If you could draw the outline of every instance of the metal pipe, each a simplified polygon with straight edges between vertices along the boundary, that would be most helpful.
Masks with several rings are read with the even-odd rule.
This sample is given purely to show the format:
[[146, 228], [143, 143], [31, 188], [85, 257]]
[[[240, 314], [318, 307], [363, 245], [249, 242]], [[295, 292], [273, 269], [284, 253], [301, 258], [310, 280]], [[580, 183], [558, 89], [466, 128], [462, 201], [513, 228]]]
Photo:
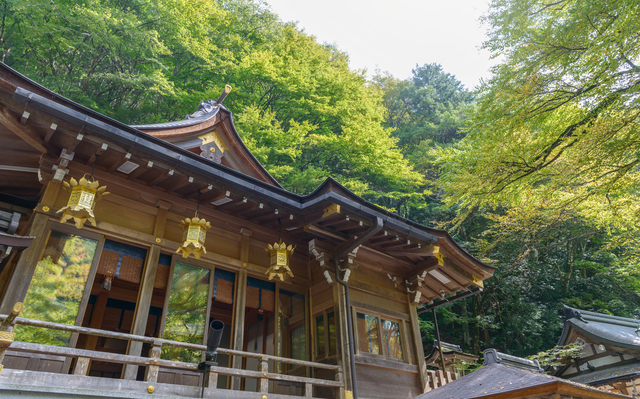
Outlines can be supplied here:
[[352, 384], [353, 399], [358, 399], [357, 391], [357, 387], [355, 365], [354, 337], [353, 332], [353, 327], [348, 284], [340, 278], [339, 258], [334, 258], [336, 281], [345, 288], [345, 296], [347, 316], [347, 326], [349, 341], [350, 368]]
[[445, 361], [443, 353], [441, 340], [440, 337], [435, 308], [433, 308], [432, 311], [433, 318], [435, 329], [439, 352], [441, 360], [442, 372], [445, 373], [446, 371]]

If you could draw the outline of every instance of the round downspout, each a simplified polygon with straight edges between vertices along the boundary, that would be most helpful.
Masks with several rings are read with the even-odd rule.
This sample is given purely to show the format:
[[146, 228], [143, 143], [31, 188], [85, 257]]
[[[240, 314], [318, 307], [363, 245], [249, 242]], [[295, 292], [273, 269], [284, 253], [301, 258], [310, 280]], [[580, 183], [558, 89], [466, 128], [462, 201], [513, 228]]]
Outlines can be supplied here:
[[353, 326], [350, 302], [349, 287], [347, 283], [340, 278], [339, 258], [334, 258], [336, 281], [345, 288], [345, 296], [347, 319], [347, 327], [349, 342], [350, 371], [351, 373], [352, 387], [353, 399], [358, 399], [357, 390], [356, 374], [355, 365], [355, 356], [354, 343]]

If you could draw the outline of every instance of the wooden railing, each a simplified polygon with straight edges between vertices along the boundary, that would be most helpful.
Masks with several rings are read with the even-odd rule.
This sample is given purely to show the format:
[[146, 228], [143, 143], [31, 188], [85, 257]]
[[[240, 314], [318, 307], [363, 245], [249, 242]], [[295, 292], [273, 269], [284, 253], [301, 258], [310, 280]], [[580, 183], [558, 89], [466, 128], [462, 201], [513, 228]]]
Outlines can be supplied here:
[[[182, 348], [199, 351], [206, 351], [206, 345], [194, 344], [96, 329], [16, 317], [23, 306], [16, 306], [10, 315], [0, 315], [0, 332], [4, 331], [11, 334], [15, 324], [123, 340], [146, 343], [152, 345], [148, 357], [134, 356], [72, 348], [14, 341], [9, 345], [0, 345], [0, 368], [7, 348], [14, 351], [48, 355], [57, 355], [77, 359], [73, 374], [84, 376], [88, 374], [90, 361], [94, 360], [113, 363], [142, 366], [146, 366], [145, 383], [156, 383], [160, 367], [196, 371], [198, 370], [198, 364], [161, 359], [160, 354], [163, 346]], [[268, 393], [269, 381], [293, 382], [304, 385], [304, 397], [313, 397], [313, 386], [337, 389], [336, 397], [344, 399], [344, 384], [342, 367], [333, 365], [234, 350], [219, 348], [218, 354], [248, 358], [255, 358], [259, 360], [259, 370], [255, 371], [215, 366], [211, 366], [205, 371], [204, 390], [217, 390], [218, 375], [258, 379], [258, 392]], [[331, 370], [335, 372], [335, 381], [329, 380], [275, 373], [269, 372], [268, 361], [306, 367]]]
[[428, 381], [427, 382], [425, 391], [429, 391], [433, 389], [437, 388], [453, 381], [456, 379], [456, 375], [449, 372], [444, 372], [441, 370], [427, 370]]

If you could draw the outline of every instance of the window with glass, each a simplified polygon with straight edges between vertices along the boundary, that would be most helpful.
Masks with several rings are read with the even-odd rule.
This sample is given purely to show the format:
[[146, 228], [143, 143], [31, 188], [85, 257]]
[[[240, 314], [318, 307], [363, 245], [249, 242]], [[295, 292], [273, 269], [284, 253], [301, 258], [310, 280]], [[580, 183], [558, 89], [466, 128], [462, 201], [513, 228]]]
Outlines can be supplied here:
[[[97, 240], [75, 235], [52, 231], [49, 236], [41, 258], [38, 263], [24, 302], [24, 308], [21, 317], [70, 325], [75, 325], [89, 274], [97, 249]], [[67, 346], [72, 333], [28, 326], [16, 326], [16, 340], [20, 341], [59, 346]]]
[[358, 342], [358, 348], [361, 353], [368, 353], [387, 357], [400, 360], [404, 360], [404, 356], [402, 344], [400, 323], [383, 318], [378, 315], [374, 315], [357, 312], [356, 315], [357, 323], [356, 323]]
[[[203, 344], [207, 317], [207, 306], [208, 302], [211, 271], [206, 269], [179, 262], [175, 262], [170, 285], [170, 289], [163, 338], [170, 340], [191, 343]], [[163, 346], [161, 358], [165, 359], [196, 363], [200, 362], [201, 351], [167, 346]]]
[[[281, 324], [282, 338], [282, 343], [278, 355], [301, 360], [307, 360], [306, 347], [305, 310], [305, 295], [281, 289], [279, 291], [279, 320]], [[293, 369], [297, 367], [293, 365], [288, 365], [284, 368]]]
[[335, 355], [336, 353], [335, 315], [332, 308], [326, 310], [321, 313], [316, 315], [314, 319], [315, 323], [315, 347], [316, 351], [315, 355], [316, 359], [321, 359], [326, 357]]

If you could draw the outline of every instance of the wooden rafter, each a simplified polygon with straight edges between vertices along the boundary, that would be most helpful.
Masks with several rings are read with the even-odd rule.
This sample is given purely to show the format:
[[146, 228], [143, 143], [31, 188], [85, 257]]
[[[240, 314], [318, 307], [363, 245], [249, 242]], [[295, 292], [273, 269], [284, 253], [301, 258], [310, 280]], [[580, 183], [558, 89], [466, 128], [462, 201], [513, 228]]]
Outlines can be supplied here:
[[34, 130], [27, 126], [21, 126], [8, 110], [3, 108], [0, 113], [0, 123], [13, 133], [37, 150], [42, 153], [48, 153], [47, 149], [42, 139]]
[[171, 193], [184, 187], [194, 182], [194, 178], [190, 176], [185, 178], [184, 178], [180, 181], [167, 189], [165, 193]]
[[129, 174], [127, 178], [131, 180], [136, 178], [153, 167], [153, 161], [147, 161], [145, 164], [141, 165], [132, 172]]
[[175, 172], [173, 168], [168, 171], [164, 172], [149, 183], [147, 185], [148, 187], [152, 187], [160, 183], [173, 176]]
[[93, 164], [94, 161], [108, 149], [108, 145], [107, 143], [103, 143], [96, 151], [87, 161], [86, 164], [88, 165]]
[[111, 166], [108, 170], [108, 173], [111, 173], [119, 168], [131, 159], [132, 154], [130, 153], [126, 153], [121, 159], [117, 161], [113, 164]]

